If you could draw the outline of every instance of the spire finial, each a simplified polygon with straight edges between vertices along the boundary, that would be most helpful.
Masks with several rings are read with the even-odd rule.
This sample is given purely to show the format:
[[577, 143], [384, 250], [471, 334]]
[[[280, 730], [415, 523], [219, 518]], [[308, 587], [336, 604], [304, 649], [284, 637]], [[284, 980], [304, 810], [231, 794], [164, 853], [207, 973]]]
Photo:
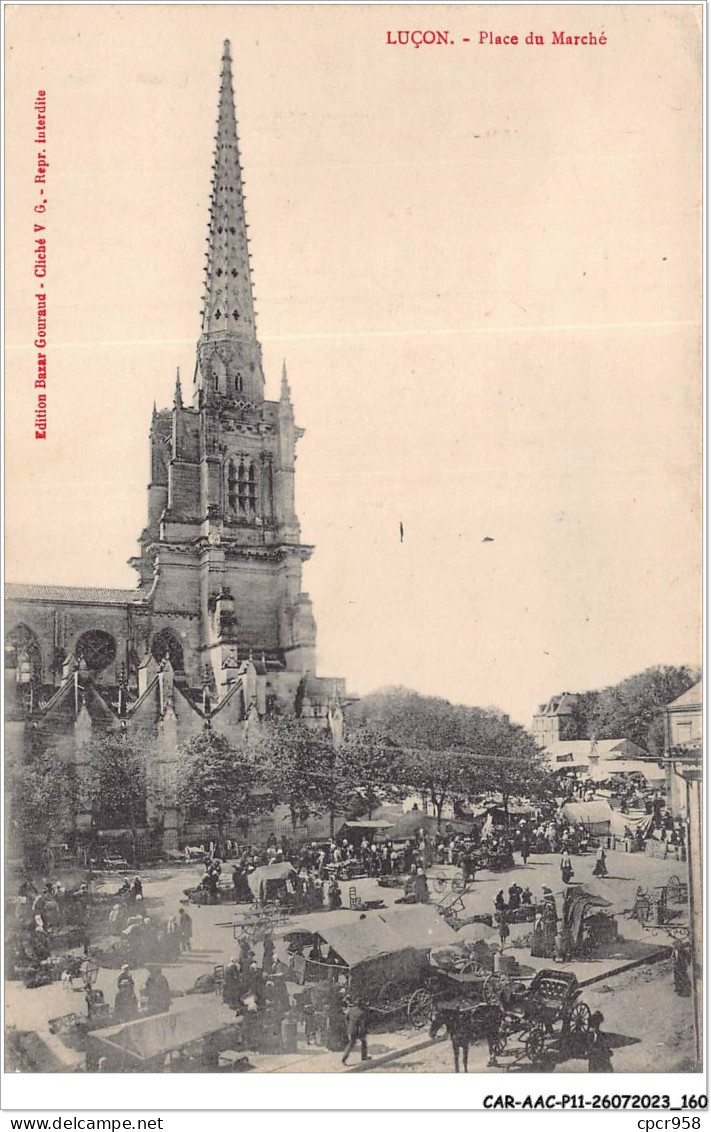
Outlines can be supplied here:
[[208, 404], [215, 389], [213, 378], [216, 342], [219, 346], [217, 369], [221, 370], [225, 379], [220, 392], [228, 397], [234, 388], [250, 395], [251, 399], [262, 400], [264, 391], [264, 380], [260, 353], [256, 335], [256, 321], [249, 255], [248, 227], [245, 216], [244, 196], [232, 79], [232, 64], [229, 40], [224, 40], [221, 64], [218, 112], [211, 186], [204, 289], [198, 359], [202, 390], [206, 392]]
[[290, 387], [288, 382], [286, 362], [283, 358], [281, 380], [281, 401], [290, 401]]
[[180, 368], [177, 367], [175, 388], [174, 395], [174, 408], [183, 408], [182, 393], [180, 375]]
[[232, 80], [230, 42], [225, 39], [223, 49], [210, 207], [206, 279], [202, 324], [203, 336], [217, 332], [222, 336], [226, 332], [256, 337], [253, 300], [249, 267], [249, 255], [241, 170]]

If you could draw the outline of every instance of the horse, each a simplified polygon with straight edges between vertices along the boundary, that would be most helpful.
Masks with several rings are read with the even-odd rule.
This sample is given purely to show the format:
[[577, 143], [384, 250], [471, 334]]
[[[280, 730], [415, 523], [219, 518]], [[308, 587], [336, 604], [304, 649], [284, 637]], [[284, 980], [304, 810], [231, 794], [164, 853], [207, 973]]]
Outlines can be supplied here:
[[430, 1037], [435, 1038], [440, 1029], [445, 1026], [452, 1044], [455, 1072], [459, 1073], [459, 1053], [462, 1052], [463, 1072], [468, 1073], [468, 1056], [470, 1044], [486, 1037], [489, 1053], [489, 1066], [496, 1065], [496, 1056], [498, 1040], [505, 1014], [499, 1005], [483, 1003], [471, 1009], [461, 1009], [456, 1006], [443, 1006], [438, 1008], [433, 1018], [430, 1029]]

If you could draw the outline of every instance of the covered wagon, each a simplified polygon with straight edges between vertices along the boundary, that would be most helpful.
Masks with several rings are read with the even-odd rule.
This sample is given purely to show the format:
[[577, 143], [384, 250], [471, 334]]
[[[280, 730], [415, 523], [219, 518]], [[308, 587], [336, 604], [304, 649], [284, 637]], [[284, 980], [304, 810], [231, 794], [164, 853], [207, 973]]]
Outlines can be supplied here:
[[428, 957], [432, 948], [450, 942], [454, 937], [453, 931], [432, 908], [409, 906], [398, 910], [386, 909], [358, 914], [344, 911], [328, 916], [301, 917], [298, 924], [284, 933], [289, 973], [300, 984], [328, 981], [339, 985], [350, 998], [362, 1000], [376, 1013], [383, 1015], [406, 1014], [413, 1024], [422, 1025], [428, 1020], [433, 997], [427, 987], [433, 976]]

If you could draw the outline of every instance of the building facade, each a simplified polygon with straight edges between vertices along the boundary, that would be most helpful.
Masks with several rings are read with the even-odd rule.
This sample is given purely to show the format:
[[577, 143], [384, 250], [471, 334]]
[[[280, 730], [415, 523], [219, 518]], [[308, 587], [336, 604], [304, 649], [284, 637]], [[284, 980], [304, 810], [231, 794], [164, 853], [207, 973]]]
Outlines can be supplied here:
[[[130, 560], [139, 575], [136, 590], [7, 584], [5, 660], [8, 746], [13, 757], [22, 758], [29, 728], [64, 757], [82, 766], [82, 749], [95, 731], [115, 727], [148, 729], [154, 736], [155, 765], [150, 769], [156, 802], [148, 805], [147, 822], [160, 831], [166, 848], [176, 847], [180, 820], [170, 793], [178, 746], [207, 725], [239, 742], [247, 726], [273, 711], [292, 712], [318, 726], [341, 727], [344, 681], [315, 676], [316, 627], [309, 595], [302, 590], [302, 568], [314, 549], [302, 543], [294, 496], [295, 449], [302, 432], [295, 422], [286, 368], [282, 370], [279, 400], [266, 400], [261, 350], [256, 331], [249, 250], [229, 48], [226, 41], [221, 66], [218, 119], [209, 214], [208, 247], [201, 327], [191, 396], [186, 401], [178, 374], [172, 408], [153, 411], [150, 429], [150, 470], [146, 525], [139, 537], [139, 554]], [[77, 828], [87, 828], [91, 815], [78, 814]]]
[[674, 816], [687, 816], [687, 792], [684, 776], [674, 770], [675, 762], [681, 767], [688, 762], [701, 764], [703, 741], [703, 682], [699, 681], [664, 708], [667, 804]]
[[538, 712], [534, 715], [531, 731], [539, 745], [546, 747], [561, 740], [574, 740], [579, 738], [574, 711], [579, 699], [577, 695], [566, 692], [550, 698], [548, 702], [540, 705]]

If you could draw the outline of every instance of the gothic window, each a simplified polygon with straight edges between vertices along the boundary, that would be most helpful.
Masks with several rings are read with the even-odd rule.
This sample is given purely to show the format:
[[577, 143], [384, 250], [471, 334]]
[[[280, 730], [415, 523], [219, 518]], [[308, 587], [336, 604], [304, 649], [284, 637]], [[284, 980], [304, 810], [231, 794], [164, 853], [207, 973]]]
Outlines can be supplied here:
[[250, 462], [248, 480], [248, 494], [249, 506], [255, 512], [257, 508], [257, 492], [256, 471], [254, 462]]
[[236, 392], [240, 393], [243, 392], [243, 376], [240, 371], [235, 376], [235, 384]]
[[238, 506], [240, 511], [247, 511], [249, 496], [248, 481], [248, 473], [243, 461], [241, 458], [238, 471]]
[[[215, 382], [215, 389], [224, 392], [226, 385], [226, 368], [224, 362], [219, 356], [215, 356], [212, 361], [211, 366], [212, 372]], [[219, 311], [215, 316], [219, 318]]]
[[151, 648], [152, 654], [156, 661], [160, 662], [168, 656], [173, 669], [177, 673], [182, 672], [184, 668], [183, 648], [178, 638], [171, 630], [166, 628], [159, 631], [153, 639]]
[[235, 511], [238, 505], [237, 494], [237, 477], [234, 464], [231, 459], [228, 464], [227, 484], [228, 500], [228, 505], [230, 510]]
[[91, 630], [81, 635], [75, 649], [75, 654], [78, 660], [84, 660], [89, 671], [98, 674], [112, 663], [116, 655], [116, 642], [110, 634], [100, 630]]
[[7, 633], [5, 644], [5, 669], [15, 670], [15, 679], [18, 684], [28, 685], [41, 680], [41, 652], [37, 639], [30, 629], [24, 624], [19, 624]]

